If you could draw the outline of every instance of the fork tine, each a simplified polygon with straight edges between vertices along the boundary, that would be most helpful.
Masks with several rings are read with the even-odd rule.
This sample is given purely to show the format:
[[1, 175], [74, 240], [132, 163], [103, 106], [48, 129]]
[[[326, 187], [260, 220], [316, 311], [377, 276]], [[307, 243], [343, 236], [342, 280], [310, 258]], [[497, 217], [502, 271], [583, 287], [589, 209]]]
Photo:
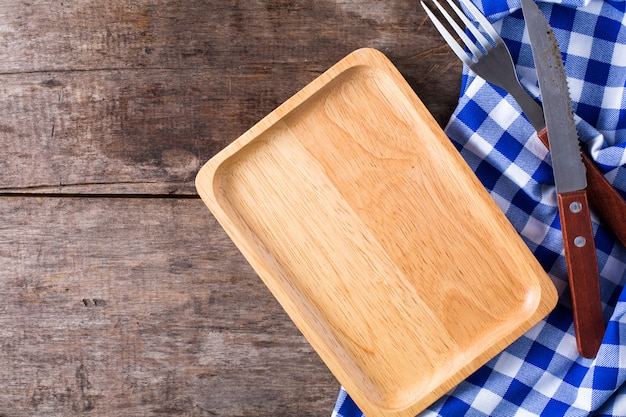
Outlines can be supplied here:
[[423, 0], [420, 0], [420, 2], [425, 11], [432, 22], [449, 46], [455, 53], [460, 59], [464, 63], [469, 66], [473, 64], [472, 58], [467, 54], [463, 48], [461, 48], [457, 42], [440, 21], [432, 12], [426, 5]]
[[[474, 42], [467, 35], [464, 29], [461, 28], [451, 16], [440, 4], [437, 0], [432, 0], [435, 5], [441, 13], [457, 35], [462, 39], [464, 43], [468, 48], [477, 60], [481, 56], [482, 53], [476, 46]], [[458, 14], [456, 10], [454, 11]]]
[[[469, 29], [476, 39], [484, 49], [486, 51], [493, 46], [491, 42], [478, 30], [474, 23], [469, 20], [465, 13], [460, 10], [452, 0], [446, 0], [450, 6], [463, 22], [468, 29]], [[477, 15], [482, 16], [475, 7], [470, 11], [475, 11]], [[462, 2], [467, 8], [467, 3], [472, 3], [470, 2]], [[482, 20], [478, 22], [484, 27]], [[475, 18], [477, 16], [473, 13], [472, 13]], [[486, 25], [489, 25], [488, 21]]]
[[[495, 43], [503, 43], [503, 41], [499, 34], [492, 25], [487, 19], [483, 13], [479, 11], [477, 7], [469, 0], [459, 0], [470, 12], [480, 25], [489, 35]], [[476, 27], [472, 24], [467, 26], [471, 29]]]

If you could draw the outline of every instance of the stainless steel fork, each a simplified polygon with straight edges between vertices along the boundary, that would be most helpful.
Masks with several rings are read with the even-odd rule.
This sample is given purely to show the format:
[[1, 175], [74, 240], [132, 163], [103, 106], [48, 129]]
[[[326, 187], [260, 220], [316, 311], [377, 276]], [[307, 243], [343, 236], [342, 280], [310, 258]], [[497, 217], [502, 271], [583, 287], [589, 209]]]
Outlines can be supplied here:
[[447, 0], [450, 7], [471, 32], [479, 46], [471, 40], [464, 30], [457, 24], [455, 20], [436, 0], [432, 0], [441, 14], [464, 43], [470, 53], [466, 52], [429, 8], [421, 1], [422, 6], [433, 23], [448, 44], [456, 54], [474, 73], [490, 83], [502, 88], [512, 95], [537, 132], [541, 131], [545, 126], [544, 115], [541, 107], [524, 89], [520, 83], [509, 51], [504, 41], [482, 13], [468, 0], [459, 0], [471, 14], [485, 32], [483, 34], [451, 0]]

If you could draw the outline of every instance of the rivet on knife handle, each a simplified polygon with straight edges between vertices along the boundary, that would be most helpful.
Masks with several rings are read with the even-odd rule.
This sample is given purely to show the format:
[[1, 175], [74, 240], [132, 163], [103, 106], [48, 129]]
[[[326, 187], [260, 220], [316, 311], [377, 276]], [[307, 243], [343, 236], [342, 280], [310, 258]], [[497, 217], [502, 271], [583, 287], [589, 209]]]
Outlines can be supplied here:
[[[584, 164], [587, 171], [587, 179], [588, 183], [587, 190], [588, 199], [594, 211], [610, 229], [612, 229], [615, 235], [625, 248], [626, 246], [626, 202], [615, 188], [611, 185], [588, 155], [583, 152], [582, 155]], [[549, 149], [549, 144], [547, 131], [544, 127], [538, 134], [539, 138], [545, 146]]]
[[602, 314], [600, 293], [599, 280], [588, 278], [596, 276], [598, 268], [595, 247], [592, 243], [594, 238], [590, 220], [589, 205], [585, 190], [558, 194], [559, 211], [561, 218], [566, 256], [570, 261], [567, 266], [574, 316], [574, 323], [578, 348], [582, 356], [589, 358], [595, 357], [601, 344], [605, 331], [605, 327]]

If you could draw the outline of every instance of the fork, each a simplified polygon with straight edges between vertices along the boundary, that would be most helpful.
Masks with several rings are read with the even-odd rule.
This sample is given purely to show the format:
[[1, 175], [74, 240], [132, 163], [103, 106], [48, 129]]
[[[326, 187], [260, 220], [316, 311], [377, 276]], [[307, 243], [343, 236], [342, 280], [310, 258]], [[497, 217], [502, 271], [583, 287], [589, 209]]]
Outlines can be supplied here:
[[451, 8], [466, 26], [475, 38], [479, 46], [476, 45], [437, 0], [432, 0], [435, 5], [442, 15], [469, 50], [471, 56], [460, 46], [451, 34], [423, 1], [419, 1], [432, 22], [454, 52], [474, 73], [490, 83], [503, 89], [513, 96], [537, 132], [541, 131], [545, 126], [544, 115], [541, 107], [526, 91], [521, 85], [510, 53], [505, 43], [498, 33], [483, 14], [469, 0], [459, 0], [476, 20], [486, 33], [481, 32], [451, 0], [446, 0]]
[[[420, 3], [435, 26], [455, 53], [474, 73], [488, 82], [505, 90], [512, 95], [536, 131], [539, 139], [549, 150], [549, 142], [542, 108], [526, 91], [520, 84], [511, 55], [504, 41], [482, 13], [468, 0], [459, 0], [472, 15], [490, 39], [485, 36], [451, 0], [446, 0], [451, 8], [472, 34], [478, 44], [471, 40], [450, 15], [436, 0], [432, 0], [445, 19], [461, 39], [471, 54], [466, 52], [422, 0]], [[626, 201], [604, 176], [586, 152], [582, 152], [582, 158], [587, 170], [589, 200], [599, 216], [613, 231], [622, 244], [626, 247]]]

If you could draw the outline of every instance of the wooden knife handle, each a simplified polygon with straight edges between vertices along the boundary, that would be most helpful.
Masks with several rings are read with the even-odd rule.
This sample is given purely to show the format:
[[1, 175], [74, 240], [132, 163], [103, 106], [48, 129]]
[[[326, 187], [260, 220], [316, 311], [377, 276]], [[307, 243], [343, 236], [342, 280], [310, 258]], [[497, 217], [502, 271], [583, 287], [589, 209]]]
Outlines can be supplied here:
[[[582, 152], [583, 161], [587, 170], [587, 179], [588, 183], [587, 192], [588, 198], [592, 206], [603, 222], [609, 226], [622, 245], [626, 247], [626, 202], [615, 188], [609, 183], [590, 157], [584, 152]], [[545, 128], [538, 132], [538, 137], [549, 150], [548, 134]]]
[[589, 358], [595, 357], [601, 344], [605, 331], [601, 302], [597, 259], [593, 233], [591, 223], [588, 199], [585, 190], [558, 194], [558, 201], [568, 274], [577, 344], [580, 355]]

